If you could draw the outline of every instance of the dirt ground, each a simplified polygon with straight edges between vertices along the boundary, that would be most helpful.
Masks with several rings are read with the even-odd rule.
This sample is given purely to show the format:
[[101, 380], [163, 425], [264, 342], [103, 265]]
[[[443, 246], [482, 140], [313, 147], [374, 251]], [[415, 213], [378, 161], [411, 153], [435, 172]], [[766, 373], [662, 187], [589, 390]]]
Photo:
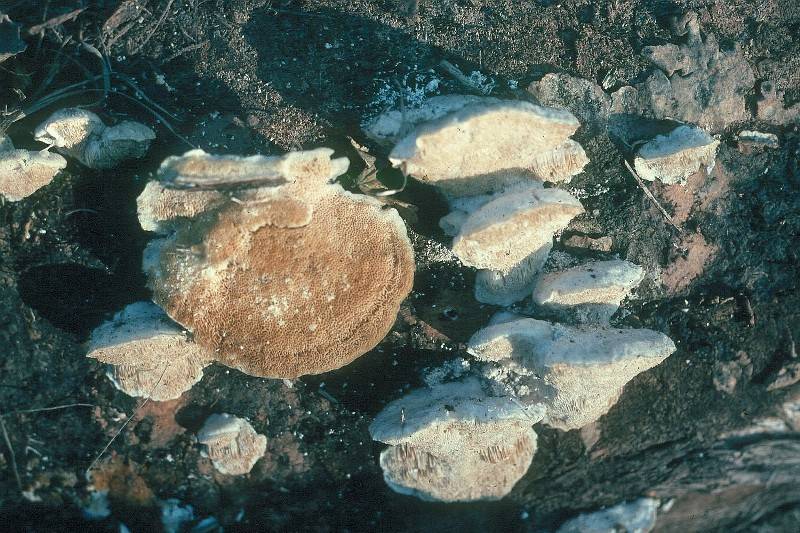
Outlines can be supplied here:
[[[365, 118], [399, 101], [466, 90], [439, 66], [443, 59], [494, 84], [493, 96], [530, 99], [527, 86], [548, 72], [565, 72], [615, 87], [638, 82], [651, 66], [641, 54], [643, 46], [675, 41], [669, 21], [691, 9], [725, 49], [740, 45], [758, 80], [747, 102], [754, 112], [760, 84], [769, 81], [785, 94], [786, 105], [800, 100], [800, 5], [789, 1], [501, 0], [236, 0], [6, 1], [0, 9], [21, 25], [28, 50], [0, 64], [0, 109], [26, 108], [53, 90], [94, 77], [95, 81], [58, 105], [83, 104], [109, 118], [129, 117], [157, 126], [158, 139], [146, 158], [112, 171], [90, 171], [73, 162], [49, 185], [23, 201], [0, 206], [0, 529], [18, 531], [118, 531], [122, 523], [132, 532], [161, 529], [159, 502], [174, 498], [193, 508], [194, 522], [211, 516], [228, 531], [551, 531], [572, 515], [648, 495], [672, 502], [657, 523], [657, 530], [797, 531], [800, 512], [800, 454], [756, 454], [754, 446], [778, 446], [800, 452], [800, 425], [781, 432], [762, 423], [780, 416], [782, 404], [800, 397], [800, 385], [769, 387], [783, 367], [792, 362], [800, 334], [800, 140], [796, 124], [777, 126], [753, 120], [724, 130], [715, 170], [692, 177], [686, 189], [650, 186], [681, 228], [671, 228], [621, 164], [627, 154], [606, 134], [577, 133], [592, 162], [571, 185], [587, 208], [554, 247], [561, 252], [568, 236], [611, 237], [611, 251], [568, 250], [579, 257], [626, 258], [647, 268], [648, 280], [619, 315], [618, 323], [664, 331], [679, 350], [662, 364], [630, 381], [617, 405], [594, 426], [566, 433], [538, 425], [539, 448], [529, 472], [502, 502], [436, 505], [394, 493], [384, 484], [377, 461], [381, 446], [371, 440], [366, 426], [383, 405], [421, 383], [420, 370], [465, 354], [463, 343], [497, 310], [472, 299], [473, 273], [438, 251], [448, 242], [436, 223], [447, 207], [425, 186], [413, 183], [395, 198], [414, 238], [418, 264], [415, 286], [389, 336], [375, 349], [341, 370], [290, 382], [256, 378], [216, 365], [206, 370], [203, 380], [177, 401], [146, 404], [106, 450], [90, 478], [85, 471], [136, 408], [138, 402], [113, 388], [101, 365], [84, 357], [88, 332], [129, 303], [149, 298], [141, 268], [141, 253], [149, 237], [137, 224], [135, 199], [163, 157], [197, 146], [214, 153], [274, 153], [329, 145], [353, 162], [347, 182], [352, 188], [361, 163], [348, 135], [378, 155], [381, 180], [392, 186], [400, 177], [385, 162], [385, 149], [368, 141], [360, 128]], [[207, 415], [219, 411], [247, 418], [268, 440], [267, 453], [250, 475], [235, 478], [216, 474], [193, 440]], [[778, 149], [740, 150], [734, 135], [743, 128], [778, 134]], [[17, 146], [35, 148], [31, 131], [55, 106], [14, 122], [7, 131]], [[109, 492], [111, 515], [94, 521], [84, 517], [91, 487]], [[102, 64], [90, 47], [109, 58], [110, 93], [104, 93]]]

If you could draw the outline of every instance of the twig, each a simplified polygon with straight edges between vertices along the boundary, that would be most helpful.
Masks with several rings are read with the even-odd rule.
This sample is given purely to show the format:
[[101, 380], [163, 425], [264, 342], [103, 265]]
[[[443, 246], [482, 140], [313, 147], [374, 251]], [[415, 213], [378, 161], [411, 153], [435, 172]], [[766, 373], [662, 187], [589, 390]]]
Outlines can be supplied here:
[[51, 407], [28, 409], [12, 411], [4, 413], [0, 417], [13, 414], [26, 414], [59, 410], [74, 407], [97, 407], [93, 404], [83, 403], [71, 403], [73, 404], [68, 404], [53, 406]]
[[150, 39], [155, 33], [166, 18], [173, 3], [173, 0], [168, 0], [167, 4], [161, 16], [152, 29], [146, 37], [143, 42], [138, 45], [132, 52], [132, 55], [138, 54], [149, 41]]
[[103, 80], [104, 98], [107, 97], [111, 87], [111, 68], [110, 63], [107, 58], [96, 48], [88, 43], [82, 42], [82, 47], [97, 57], [101, 63]]
[[672, 218], [645, 185], [642, 180], [628, 162], [626, 159], [624, 163], [626, 167], [650, 200], [659, 210], [670, 225], [674, 227], [680, 234], [682, 231], [675, 223]]
[[74, 18], [87, 9], [86, 7], [76, 9], [71, 12], [50, 19], [40, 24], [33, 26], [27, 30], [27, 31], [30, 36], [40, 34], [45, 30], [51, 28], [68, 21]]
[[96, 457], [86, 471], [87, 476], [125, 428], [137, 415], [140, 411], [150, 400], [155, 390], [160, 384], [166, 372], [170, 365], [166, 364], [159, 379], [152, 388], [149, 393], [147, 398], [139, 404], [139, 405], [132, 414], [112, 437], [106, 445]]
[[481, 94], [488, 94], [486, 90], [475, 84], [472, 80], [462, 73], [460, 69], [448, 61], [443, 59], [438, 65], [441, 67], [457, 81], [466, 87]]
[[0, 416], [0, 427], [2, 431], [5, 443], [9, 451], [11, 462], [12, 468], [17, 485], [20, 492], [22, 492], [22, 485], [17, 465], [15, 453], [10, 441], [2, 416]]
[[162, 65], [170, 62], [175, 59], [184, 54], [200, 48], [209, 43], [207, 40], [202, 42], [186, 46], [180, 49], [162, 61]]

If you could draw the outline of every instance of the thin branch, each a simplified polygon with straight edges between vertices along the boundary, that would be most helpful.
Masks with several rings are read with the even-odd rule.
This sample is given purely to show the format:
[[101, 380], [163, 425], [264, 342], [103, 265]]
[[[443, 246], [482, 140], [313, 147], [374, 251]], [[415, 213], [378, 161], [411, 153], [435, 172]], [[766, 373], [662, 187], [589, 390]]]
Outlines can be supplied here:
[[17, 465], [15, 453], [10, 441], [6, 428], [5, 424], [2, 417], [0, 417], [0, 427], [2, 431], [5, 443], [9, 451], [13, 473], [18, 487], [19, 491], [22, 492], [22, 485]]
[[137, 416], [140, 411], [150, 400], [154, 392], [161, 382], [166, 372], [170, 365], [167, 364], [158, 380], [150, 391], [147, 398], [139, 404], [139, 405], [132, 414], [112, 437], [106, 445], [96, 457], [87, 469], [86, 474], [88, 475], [117, 438], [131, 421]]
[[624, 163], [626, 167], [637, 182], [640, 187], [645, 193], [646, 195], [662, 214], [668, 223], [676, 229], [680, 234], [682, 232], [681, 228], [676, 225], [672, 218], [645, 185], [643, 181], [627, 161], [626, 159]]
[[76, 17], [88, 8], [85, 7], [74, 10], [68, 13], [50, 19], [40, 24], [33, 26], [27, 30], [28, 34], [32, 36], [33, 35], [41, 34], [44, 30], [55, 27]]
[[96, 404], [80, 403], [73, 403], [71, 404], [66, 404], [42, 408], [27, 409], [11, 411], [4, 413], [0, 417], [1, 418], [6, 415], [19, 414], [26, 414], [51, 411], [60, 410], [73, 407], [96, 407]]
[[438, 65], [441, 67], [457, 81], [466, 87], [483, 95], [488, 94], [486, 90], [478, 86], [457, 67], [448, 61], [443, 59]]

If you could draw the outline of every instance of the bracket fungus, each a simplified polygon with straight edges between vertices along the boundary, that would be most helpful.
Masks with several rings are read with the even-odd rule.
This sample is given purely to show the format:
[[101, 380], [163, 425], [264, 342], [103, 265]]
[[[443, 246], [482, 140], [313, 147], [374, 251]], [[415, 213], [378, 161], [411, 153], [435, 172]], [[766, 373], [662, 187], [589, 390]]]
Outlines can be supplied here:
[[470, 101], [459, 108], [418, 125], [407, 135], [399, 140], [390, 154], [390, 162], [404, 172], [434, 186], [448, 198], [453, 198], [491, 193], [518, 182], [534, 179], [557, 182], [566, 181], [583, 169], [588, 160], [579, 144], [569, 139], [579, 126], [577, 119], [567, 111], [543, 107], [527, 102], [488, 98]]
[[617, 310], [621, 302], [644, 278], [645, 273], [643, 268], [630, 262], [622, 260], [610, 260], [608, 261], [594, 261], [565, 270], [548, 273], [539, 278], [533, 291], [533, 301], [538, 305], [560, 311], [571, 311], [580, 322], [605, 323]]
[[78, 108], [66, 108], [55, 112], [36, 128], [34, 134], [36, 140], [54, 147], [61, 153], [77, 160], [87, 167], [97, 169], [107, 169], [115, 167], [124, 160], [142, 157], [147, 151], [151, 141], [156, 138], [153, 130], [143, 124], [132, 121], [124, 121], [112, 126], [106, 126], [97, 114], [84, 109]]
[[525, 410], [507, 398], [489, 396], [475, 377], [460, 381], [443, 383], [415, 391], [387, 405], [370, 426], [371, 438], [392, 445], [381, 453], [380, 462], [387, 484], [397, 492], [435, 501], [467, 501], [500, 499], [507, 494], [528, 469], [536, 449], [536, 436], [531, 426], [541, 419], [541, 413], [535, 409]]
[[[151, 242], [145, 251], [144, 268], [156, 302], [166, 313], [193, 333], [197, 343], [213, 351], [220, 362], [254, 376], [288, 378], [329, 371], [345, 365], [377, 345], [393, 325], [401, 302], [411, 290], [414, 270], [413, 251], [403, 222], [398, 213], [370, 197], [351, 194], [330, 181], [347, 169], [347, 159], [331, 159], [332, 150], [325, 148], [277, 157], [210, 156], [198, 150], [165, 160], [158, 172], [164, 186], [179, 183], [197, 188], [171, 192], [186, 195], [204, 194], [204, 184], [244, 183], [251, 188], [232, 190], [209, 198], [215, 207], [198, 202], [189, 213], [181, 202], [162, 201], [163, 197], [154, 187], [138, 204], [143, 224], [161, 230], [169, 229], [158, 221], [168, 221], [174, 233]], [[154, 199], [159, 207], [147, 204]]]
[[247, 420], [226, 413], [210, 415], [196, 436], [199, 444], [203, 445], [203, 454], [211, 459], [214, 466], [220, 473], [230, 475], [241, 475], [249, 473], [257, 461], [265, 455], [267, 440], [265, 436], [257, 433]]
[[720, 143], [699, 127], [683, 125], [678, 127], [665, 135], [660, 135], [640, 147], [634, 162], [635, 169], [641, 178], [650, 181], [658, 180], [666, 184], [684, 184], [687, 178], [704, 167], [709, 173], [714, 167], [717, 150]]
[[502, 195], [479, 208], [465, 220], [453, 241], [452, 250], [466, 266], [508, 272], [531, 254], [551, 243], [554, 234], [565, 227], [571, 219], [584, 211], [581, 203], [566, 191], [554, 188], [547, 189], [532, 188], [513, 194]]
[[149, 302], [137, 302], [129, 305], [93, 331], [89, 340], [87, 356], [110, 365], [107, 375], [118, 389], [131, 396], [143, 397], [158, 401], [164, 401], [178, 398], [202, 378], [204, 368], [212, 362], [213, 354], [192, 342], [186, 332], [173, 323], [159, 307]]
[[10, 139], [0, 133], [0, 195], [10, 201], [18, 201], [24, 199], [51, 182], [57, 173], [68, 165], [66, 160], [58, 154], [51, 153], [46, 150], [40, 151], [31, 151], [23, 149], [15, 149]]
[[519, 369], [519, 373], [528, 374], [532, 389], [539, 391], [530, 401], [546, 405], [544, 423], [563, 430], [580, 428], [599, 419], [615, 404], [625, 384], [638, 374], [659, 364], [676, 350], [674, 343], [663, 333], [645, 329], [619, 329], [588, 327], [573, 327], [527, 318], [521, 318], [492, 325], [478, 331], [468, 342], [468, 352], [480, 360], [511, 364]]

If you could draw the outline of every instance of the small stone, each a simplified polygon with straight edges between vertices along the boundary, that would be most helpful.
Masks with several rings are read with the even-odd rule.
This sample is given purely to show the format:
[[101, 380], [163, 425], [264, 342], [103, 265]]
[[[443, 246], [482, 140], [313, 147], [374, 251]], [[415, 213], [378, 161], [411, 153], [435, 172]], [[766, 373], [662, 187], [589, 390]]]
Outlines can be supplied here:
[[573, 235], [562, 241], [563, 245], [568, 248], [589, 250], [603, 252], [610, 252], [613, 247], [613, 239], [609, 236], [605, 236], [594, 238], [584, 235]]
[[745, 152], [755, 149], [766, 149], [764, 148], [774, 149], [779, 147], [779, 139], [775, 134], [749, 130], [741, 130], [736, 137], [738, 142], [740, 151]]
[[651, 498], [641, 498], [632, 502], [625, 502], [591, 513], [584, 513], [567, 521], [555, 533], [615, 533], [619, 532], [634, 533], [648, 533], [654, 529], [656, 522], [659, 500]]
[[753, 370], [751, 361], [746, 352], [741, 351], [737, 353], [737, 358], [732, 361], [715, 363], [712, 380], [716, 390], [733, 395], [739, 382], [742, 378], [749, 379], [752, 375]]
[[650, 181], [658, 180], [666, 184], [685, 183], [687, 178], [702, 168], [709, 172], [713, 169], [719, 142], [701, 129], [693, 126], [680, 126], [668, 134], [658, 136], [641, 147], [634, 162], [635, 169], [641, 178]]

